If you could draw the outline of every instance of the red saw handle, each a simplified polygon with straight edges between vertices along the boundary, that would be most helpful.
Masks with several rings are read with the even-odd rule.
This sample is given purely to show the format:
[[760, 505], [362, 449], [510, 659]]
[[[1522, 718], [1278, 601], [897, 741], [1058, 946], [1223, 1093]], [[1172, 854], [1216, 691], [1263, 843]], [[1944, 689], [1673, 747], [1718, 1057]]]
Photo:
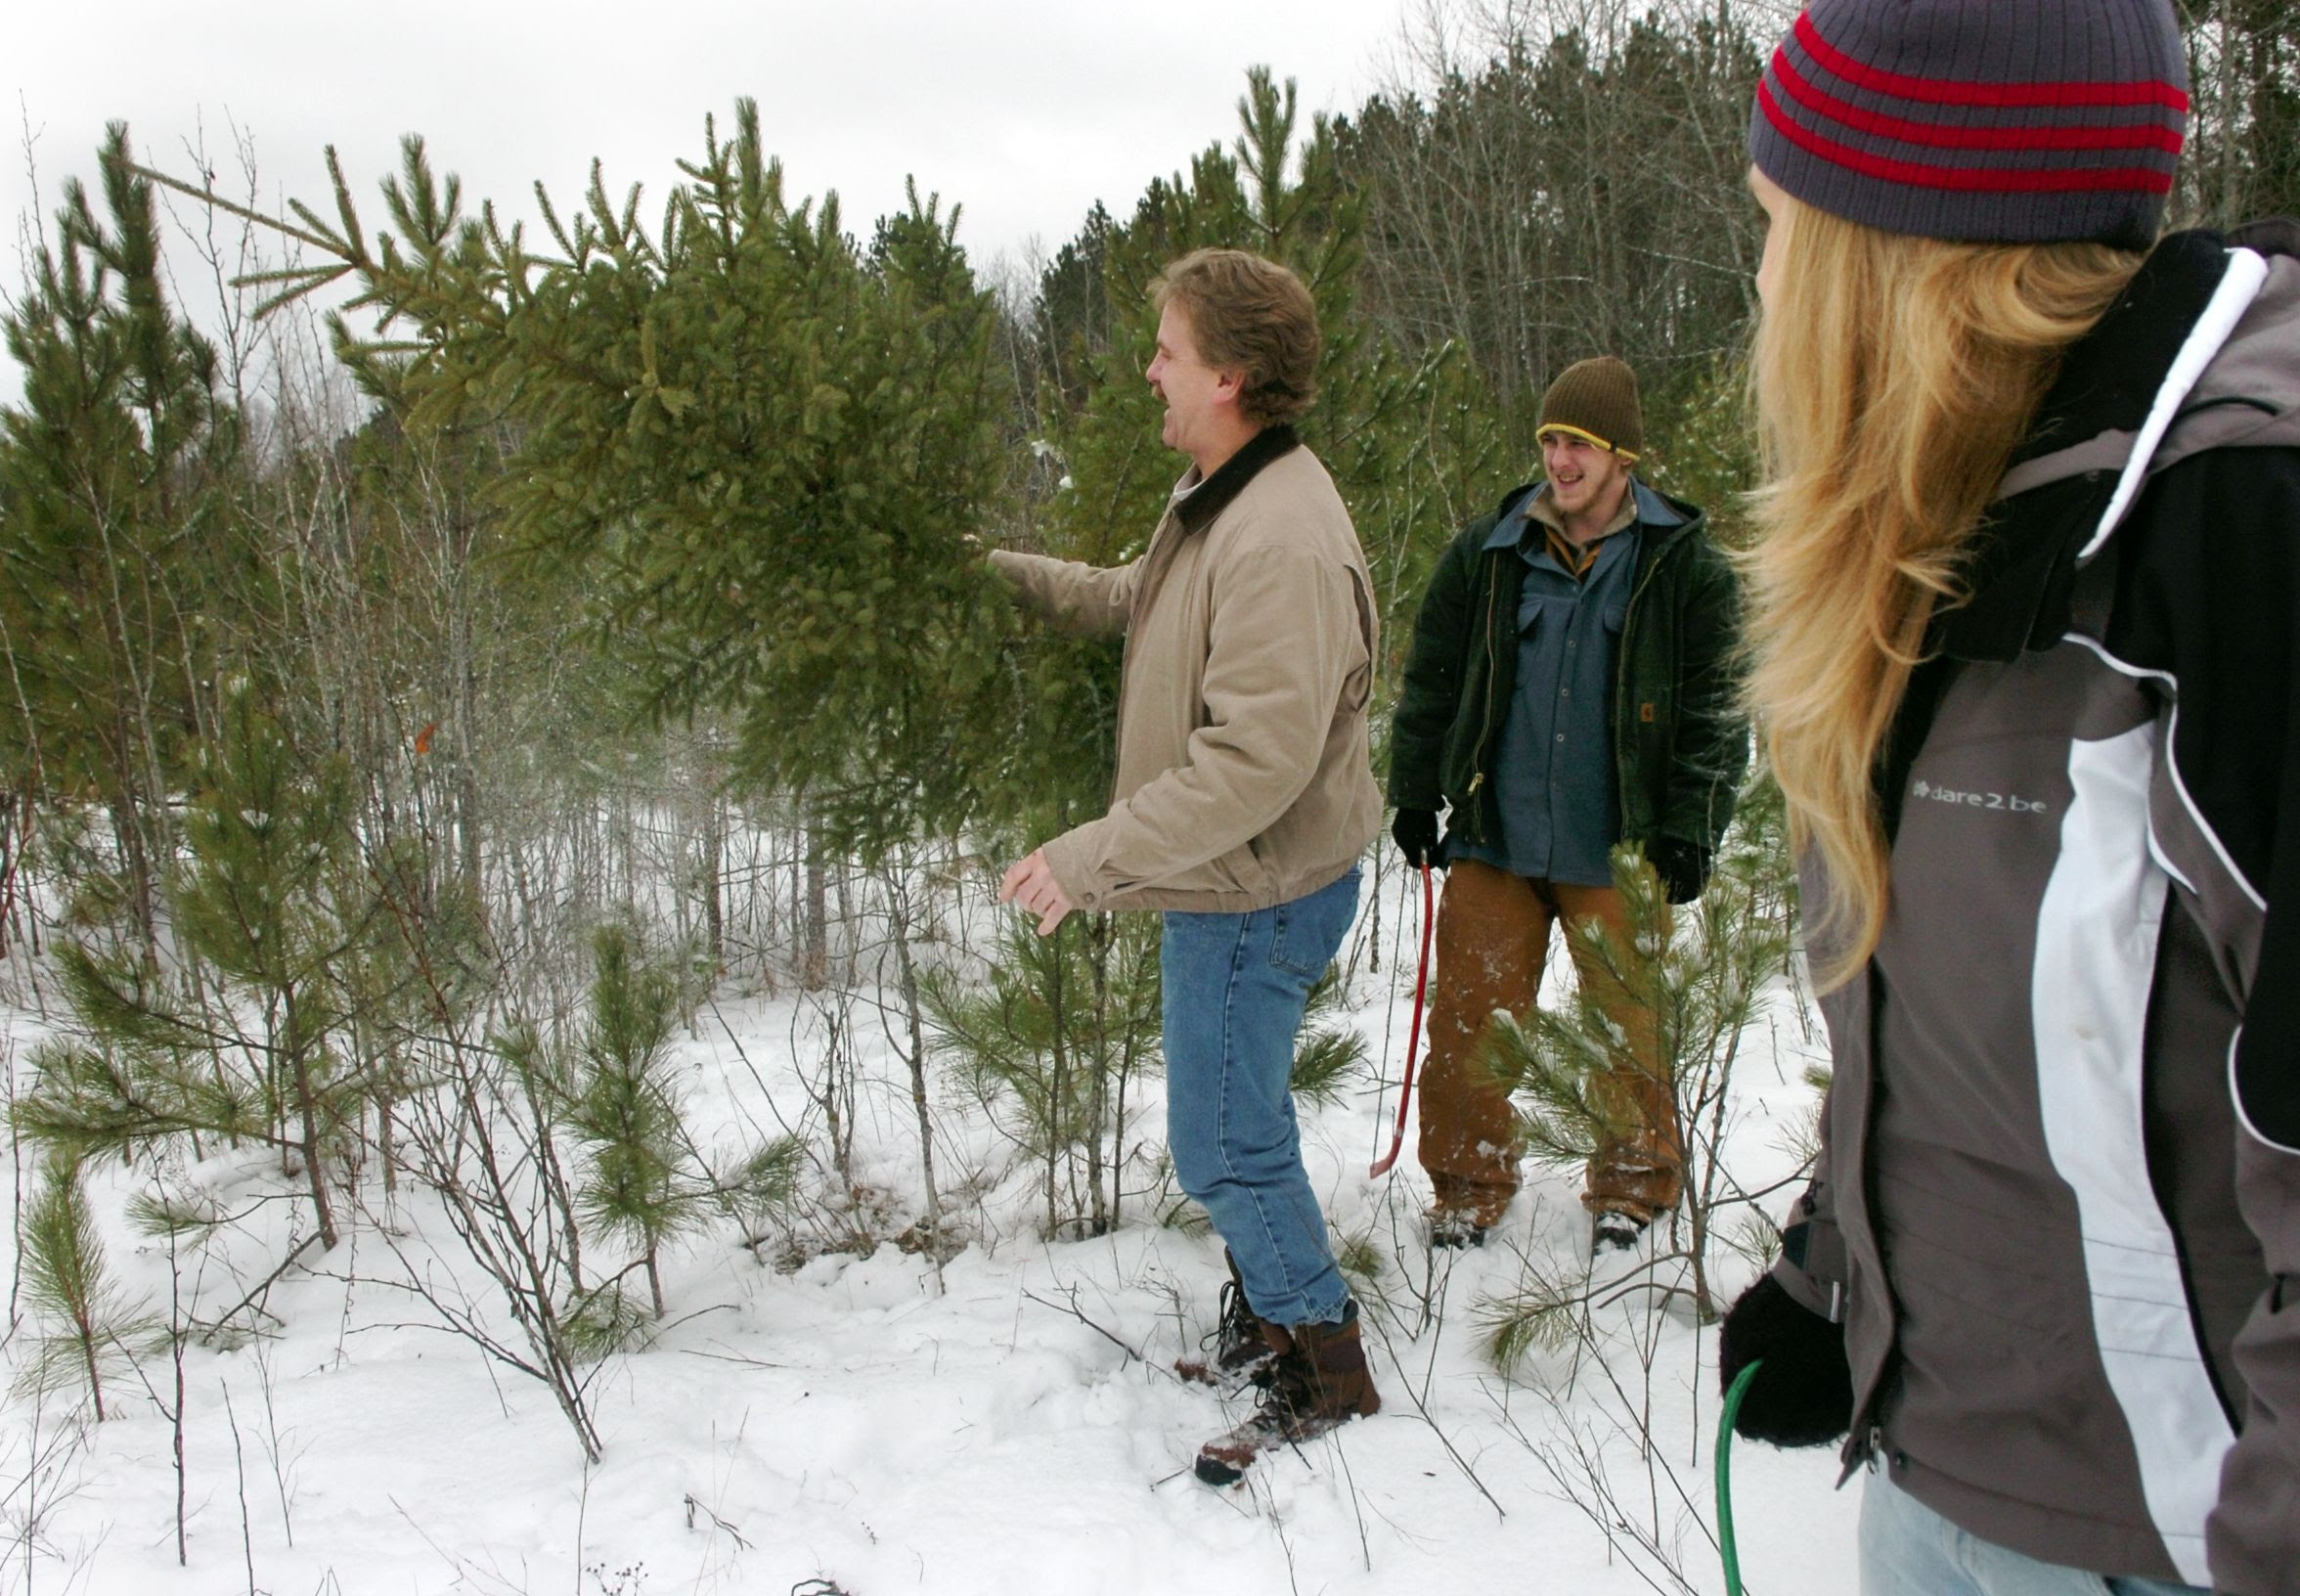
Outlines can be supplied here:
[[1399, 1157], [1411, 1095], [1429, 974], [1434, 917], [1434, 889], [1431, 866], [1425, 863], [1420, 866], [1424, 893], [1424, 914], [1414, 1007], [1404, 1067], [1402, 1086], [1392, 1142], [1388, 1154], [1370, 1167], [1368, 1178], [1377, 1178], [1388, 1173]]

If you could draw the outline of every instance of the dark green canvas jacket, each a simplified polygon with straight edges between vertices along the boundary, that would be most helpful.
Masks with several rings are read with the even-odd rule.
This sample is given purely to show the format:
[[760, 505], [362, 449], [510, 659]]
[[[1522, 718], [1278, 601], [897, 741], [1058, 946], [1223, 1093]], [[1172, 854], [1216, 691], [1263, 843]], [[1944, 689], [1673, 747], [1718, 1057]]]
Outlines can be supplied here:
[[[1740, 614], [1737, 579], [1709, 537], [1700, 509], [1663, 497], [1686, 520], [1673, 527], [1645, 526], [1619, 648], [1612, 717], [1623, 839], [1647, 845], [1665, 835], [1713, 851], [1726, 828], [1748, 755], [1747, 727], [1737, 711], [1731, 659]], [[1388, 798], [1393, 807], [1435, 810], [1450, 804], [1449, 833], [1483, 844], [1501, 837], [1492, 765], [1516, 684], [1517, 617], [1526, 565], [1515, 550], [1483, 547], [1500, 520], [1533, 489], [1520, 487], [1461, 532], [1441, 556], [1419, 610], [1393, 730]]]

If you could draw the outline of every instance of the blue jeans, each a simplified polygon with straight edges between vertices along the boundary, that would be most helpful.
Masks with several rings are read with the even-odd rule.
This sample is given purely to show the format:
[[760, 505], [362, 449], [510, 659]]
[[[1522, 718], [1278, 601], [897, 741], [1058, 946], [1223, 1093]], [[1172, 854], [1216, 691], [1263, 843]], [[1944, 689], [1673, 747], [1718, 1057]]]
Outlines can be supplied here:
[[1866, 1477], [1859, 1526], [1860, 1589], [1864, 1596], [2211, 1596], [2198, 1587], [2135, 1577], [2112, 1577], [2041, 1562], [1968, 1534], [1877, 1473]]
[[1296, 1042], [1310, 989], [1333, 959], [1354, 916], [1360, 874], [1354, 866], [1338, 882], [1291, 902], [1249, 913], [1167, 912], [1162, 946], [1163, 1008], [1170, 1147], [1180, 1187], [1205, 1207], [1234, 1259], [1252, 1309], [1262, 1318], [1284, 1325], [1339, 1322], [1350, 1298], [1329, 1245], [1326, 1222], [1305, 1170], [1290, 1085]]

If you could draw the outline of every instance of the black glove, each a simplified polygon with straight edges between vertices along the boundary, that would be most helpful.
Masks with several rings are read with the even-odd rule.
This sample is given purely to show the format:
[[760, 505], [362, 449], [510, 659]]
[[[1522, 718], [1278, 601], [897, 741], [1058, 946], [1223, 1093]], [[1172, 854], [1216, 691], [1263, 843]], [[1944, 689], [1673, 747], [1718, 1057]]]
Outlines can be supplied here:
[[1728, 1389], [1746, 1365], [1762, 1358], [1764, 1366], [1752, 1380], [1737, 1415], [1736, 1432], [1745, 1438], [1786, 1447], [1819, 1446], [1841, 1438], [1851, 1426], [1852, 1390], [1842, 1326], [1805, 1308], [1768, 1272], [1747, 1289], [1726, 1314], [1719, 1337], [1720, 1389]]
[[1417, 867], [1438, 864], [1439, 823], [1436, 810], [1402, 808], [1397, 811], [1392, 829], [1393, 839], [1407, 862]]
[[1647, 856], [1664, 889], [1667, 900], [1671, 905], [1684, 905], [1699, 898], [1709, 871], [1710, 851], [1677, 837], [1659, 836], [1648, 845]]

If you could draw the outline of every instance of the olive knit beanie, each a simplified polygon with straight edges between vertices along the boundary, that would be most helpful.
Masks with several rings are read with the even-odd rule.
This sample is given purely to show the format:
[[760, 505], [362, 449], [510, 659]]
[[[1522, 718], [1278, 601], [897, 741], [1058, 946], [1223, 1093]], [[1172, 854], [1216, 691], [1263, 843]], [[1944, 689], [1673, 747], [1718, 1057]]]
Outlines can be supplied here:
[[1572, 364], [1550, 384], [1542, 399], [1536, 430], [1537, 435], [1555, 428], [1575, 433], [1633, 462], [1644, 450], [1640, 400], [1636, 378], [1628, 364], [1614, 356], [1599, 356]]
[[1756, 167], [1795, 199], [1837, 216], [1883, 230], [1954, 241], [2015, 243], [2091, 240], [2135, 248], [2151, 244], [2163, 214], [2188, 119], [2188, 72], [2179, 25], [2169, 0], [1814, 0], [1782, 40], [1760, 83], [1748, 138]]

